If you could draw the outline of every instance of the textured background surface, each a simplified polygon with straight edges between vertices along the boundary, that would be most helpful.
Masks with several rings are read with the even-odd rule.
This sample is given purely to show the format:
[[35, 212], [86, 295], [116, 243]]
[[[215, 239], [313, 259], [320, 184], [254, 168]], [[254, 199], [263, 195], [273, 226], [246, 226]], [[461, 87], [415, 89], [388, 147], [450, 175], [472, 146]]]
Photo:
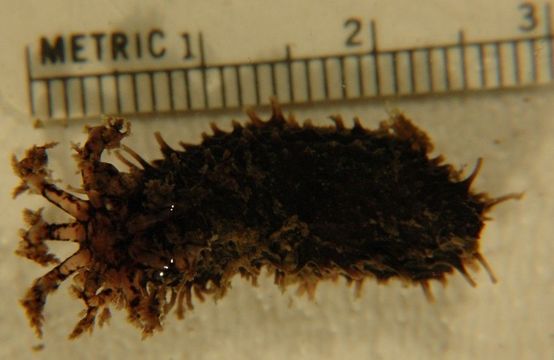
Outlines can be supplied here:
[[[480, 287], [473, 289], [458, 275], [452, 277], [447, 288], [433, 283], [436, 304], [428, 304], [419, 288], [404, 288], [395, 282], [386, 287], [367, 282], [360, 300], [342, 282], [322, 285], [318, 290], [315, 304], [294, 295], [294, 288], [283, 295], [266, 279], [255, 289], [238, 279], [229, 295], [217, 304], [210, 302], [199, 304], [182, 323], [170, 316], [164, 332], [143, 342], [121, 314], [115, 316], [110, 326], [74, 342], [65, 339], [76, 320], [81, 305], [67, 294], [67, 284], [48, 300], [45, 348], [36, 358], [73, 358], [78, 354], [84, 358], [111, 358], [134, 355], [150, 359], [214, 359], [223, 357], [260, 359], [331, 359], [343, 357], [393, 359], [399, 358], [448, 359], [501, 357], [507, 359], [548, 359], [554, 344], [553, 274], [551, 255], [554, 250], [552, 167], [554, 124], [552, 117], [554, 90], [539, 90], [525, 93], [445, 98], [439, 101], [421, 100], [401, 103], [402, 109], [434, 138], [439, 152], [444, 153], [453, 164], [472, 166], [478, 156], [485, 157], [484, 167], [475, 185], [477, 189], [488, 190], [495, 195], [524, 190], [526, 194], [522, 201], [505, 203], [493, 212], [494, 221], [488, 224], [483, 234], [483, 251], [501, 281], [492, 286], [483, 270], [475, 275]], [[8, 116], [3, 116], [5, 131], [1, 136], [3, 151], [0, 204], [4, 212], [0, 220], [0, 343], [0, 358], [29, 358], [32, 354], [30, 346], [40, 343], [33, 337], [17, 301], [33, 278], [45, 272], [40, 267], [13, 255], [23, 206], [34, 207], [48, 205], [38, 197], [22, 196], [17, 202], [10, 199], [8, 192], [17, 182], [8, 165], [10, 151], [20, 154], [27, 145], [55, 138], [62, 141], [51, 155], [55, 176], [78, 184], [69, 150], [69, 140], [83, 140], [79, 125], [65, 129], [53, 127], [37, 130]], [[156, 120], [155, 125], [142, 121], [134, 121], [134, 136], [126, 143], [152, 157], [157, 155], [151, 131], [153, 127], [160, 129], [171, 145], [179, 139], [193, 141], [208, 129], [208, 117], [199, 116], [178, 121], [183, 130], [175, 131], [175, 119]], [[382, 105], [360, 105], [351, 107], [344, 115], [348, 118], [359, 113], [370, 126], [385, 116]], [[298, 117], [324, 118], [333, 107], [297, 110]], [[71, 252], [70, 245], [55, 246], [59, 254]], [[60, 220], [64, 217], [56, 211], [47, 210], [46, 215]], [[464, 107], [464, 111], [453, 113], [452, 108]]]
[[[452, 276], [447, 287], [432, 283], [436, 303], [428, 304], [419, 288], [404, 288], [395, 281], [386, 287], [367, 282], [359, 300], [343, 282], [320, 285], [314, 303], [295, 296], [293, 288], [282, 295], [269, 279], [262, 279], [257, 289], [238, 279], [227, 297], [218, 303], [197, 303], [184, 322], [168, 316], [164, 332], [142, 342], [139, 333], [126, 322], [123, 314], [116, 313], [109, 326], [73, 342], [66, 340], [82, 306], [67, 293], [68, 281], [49, 299], [46, 309], [45, 339], [38, 341], [29, 328], [18, 301], [33, 279], [47, 270], [12, 254], [17, 244], [17, 230], [22, 226], [21, 209], [47, 206], [47, 218], [62, 221], [66, 218], [37, 196], [22, 196], [16, 201], [11, 200], [10, 191], [18, 183], [9, 166], [11, 153], [21, 154], [32, 144], [55, 140], [61, 144], [51, 151], [51, 165], [55, 177], [75, 186], [79, 185], [69, 147], [71, 141], [83, 141], [82, 121], [66, 128], [53, 124], [37, 131], [31, 127], [32, 122], [18, 106], [14, 94], [5, 90], [8, 85], [20, 86], [21, 78], [6, 77], [0, 99], [2, 130], [0, 137], [0, 210], [0, 306], [0, 359], [104, 359], [130, 357], [149, 359], [338, 359], [342, 358], [409, 359], [551, 359], [554, 350], [554, 270], [552, 264], [554, 224], [554, 175], [552, 171], [554, 152], [554, 88], [505, 93], [493, 93], [398, 101], [352, 104], [341, 110], [346, 120], [359, 115], [367, 126], [374, 126], [386, 116], [386, 107], [398, 107], [429, 133], [436, 145], [436, 153], [442, 153], [454, 165], [471, 167], [480, 155], [486, 161], [474, 187], [495, 195], [525, 190], [524, 200], [507, 202], [495, 209], [483, 235], [482, 250], [501, 281], [494, 286], [483, 271], [473, 274], [480, 286], [474, 290], [458, 275]], [[202, 131], [209, 131], [209, 121], [215, 121], [228, 130], [230, 118], [245, 119], [241, 113], [222, 116], [194, 115], [179, 119], [138, 119], [133, 122], [133, 136], [125, 142], [149, 160], [159, 155], [152, 133], [159, 129], [171, 146], [180, 141], [199, 141]], [[338, 111], [335, 106], [294, 109], [298, 119], [312, 118], [317, 124], [328, 124], [326, 117]], [[54, 251], [62, 257], [75, 250], [68, 244], [53, 244]], [[1, 60], [8, 69], [21, 69], [17, 61], [3, 54]], [[46, 346], [41, 352], [33, 353], [30, 347], [42, 343]]]

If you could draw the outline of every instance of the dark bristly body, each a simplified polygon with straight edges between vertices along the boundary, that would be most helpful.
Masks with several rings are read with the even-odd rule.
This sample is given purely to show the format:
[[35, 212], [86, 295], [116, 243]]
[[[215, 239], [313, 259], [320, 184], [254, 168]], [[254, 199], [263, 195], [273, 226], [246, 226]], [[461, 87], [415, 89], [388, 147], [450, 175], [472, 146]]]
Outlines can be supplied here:
[[[66, 277], [75, 276], [74, 293], [86, 303], [86, 312], [70, 336], [75, 337], [108, 319], [110, 306], [127, 309], [129, 319], [147, 335], [160, 328], [165, 315], [175, 306], [179, 317], [192, 305], [193, 294], [202, 299], [207, 296], [223, 297], [234, 275], [240, 274], [254, 282], [264, 268], [275, 277], [275, 283], [284, 288], [290, 284], [298, 284], [299, 290], [312, 296], [318, 281], [343, 277], [359, 286], [368, 276], [383, 281], [393, 278], [421, 285], [430, 298], [429, 279], [444, 280], [446, 275], [457, 269], [474, 285], [464, 267], [479, 262], [492, 274], [479, 250], [479, 239], [486, 213], [494, 205], [514, 195], [494, 199], [469, 189], [480, 165], [465, 179], [440, 157], [428, 158], [433, 146], [427, 136], [400, 113], [374, 130], [364, 129], [357, 120], [352, 128], [346, 128], [339, 117], [334, 117], [335, 126], [319, 127], [285, 118], [275, 103], [272, 118], [263, 122], [252, 111], [247, 125], [233, 124], [233, 131], [224, 132], [213, 126], [213, 135], [206, 136], [200, 145], [181, 144], [184, 150], [174, 150], [156, 133], [164, 158], [149, 163], [119, 142], [129, 133], [123, 119], [111, 119], [106, 125], [90, 128], [87, 143], [76, 150], [83, 181], [84, 200], [59, 189], [48, 178], [46, 150], [54, 144], [32, 147], [21, 162], [14, 159], [14, 169], [22, 181], [15, 194], [28, 190], [40, 194], [75, 218], [73, 222], [65, 224], [49, 224], [42, 219], [40, 212], [25, 211], [25, 218], [30, 227], [22, 233], [18, 253], [44, 265], [58, 262], [49, 252], [45, 240], [63, 240], [79, 242], [79, 250], [44, 276], [37, 279], [22, 301], [33, 326], [41, 336], [45, 299]], [[121, 147], [129, 156], [117, 155], [130, 169], [124, 172], [101, 160], [102, 151]]]

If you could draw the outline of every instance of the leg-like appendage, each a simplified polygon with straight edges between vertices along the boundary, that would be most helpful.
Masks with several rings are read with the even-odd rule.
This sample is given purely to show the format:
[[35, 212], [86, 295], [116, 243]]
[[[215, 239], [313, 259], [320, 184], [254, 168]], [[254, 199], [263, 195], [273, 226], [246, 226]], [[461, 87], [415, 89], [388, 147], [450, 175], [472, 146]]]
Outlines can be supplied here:
[[20, 161], [14, 156], [12, 159], [12, 165], [16, 174], [21, 178], [22, 182], [13, 193], [14, 197], [25, 191], [29, 191], [40, 194], [52, 203], [80, 221], [86, 221], [89, 217], [89, 206], [88, 202], [78, 198], [71, 194], [60, 189], [48, 181], [49, 176], [49, 172], [46, 167], [48, 159], [46, 150], [54, 146], [54, 142], [43, 146], [35, 146], [27, 151], [25, 158]]
[[44, 320], [43, 311], [47, 296], [56, 290], [60, 284], [68, 277], [76, 271], [88, 265], [91, 259], [90, 251], [82, 249], [78, 251], [59, 265], [43, 276], [37, 279], [21, 301], [25, 309], [31, 325], [35, 330], [38, 336], [42, 338], [42, 325]]
[[25, 221], [29, 226], [29, 230], [21, 230], [21, 239], [16, 254], [32, 260], [42, 265], [55, 264], [60, 263], [54, 255], [49, 253], [45, 240], [56, 240], [78, 242], [84, 241], [86, 235], [86, 231], [84, 227], [81, 223], [77, 222], [66, 224], [50, 224], [44, 221], [41, 214], [42, 208], [34, 212], [27, 209], [23, 212]]
[[92, 332], [97, 316], [98, 316], [99, 327], [108, 321], [111, 315], [109, 308], [107, 304], [111, 302], [113, 293], [114, 293], [112, 289], [106, 289], [99, 291], [101, 285], [98, 277], [93, 274], [87, 279], [85, 279], [85, 283], [82, 288], [74, 286], [73, 291], [78, 298], [82, 299], [87, 307], [87, 309], [83, 311], [83, 316], [74, 328], [68, 338], [72, 339], [76, 338], [85, 332]]
[[121, 118], [108, 118], [106, 126], [88, 127], [89, 137], [82, 149], [76, 149], [79, 153], [79, 159], [84, 161], [99, 162], [102, 154], [105, 149], [111, 149], [118, 148], [122, 139], [130, 134], [130, 124]]

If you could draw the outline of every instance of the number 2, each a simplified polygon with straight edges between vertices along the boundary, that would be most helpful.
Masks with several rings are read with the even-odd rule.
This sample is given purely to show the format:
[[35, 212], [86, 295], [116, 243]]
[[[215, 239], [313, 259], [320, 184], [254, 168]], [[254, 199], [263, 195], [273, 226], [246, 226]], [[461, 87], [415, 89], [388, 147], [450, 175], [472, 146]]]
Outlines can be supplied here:
[[361, 20], [357, 18], [350, 18], [345, 21], [344, 26], [346, 28], [351, 27], [354, 29], [353, 30], [348, 38], [347, 38], [346, 42], [346, 46], [354, 47], [359, 46], [363, 45], [362, 44], [361, 39], [357, 38], [360, 32], [362, 24], [361, 25]]

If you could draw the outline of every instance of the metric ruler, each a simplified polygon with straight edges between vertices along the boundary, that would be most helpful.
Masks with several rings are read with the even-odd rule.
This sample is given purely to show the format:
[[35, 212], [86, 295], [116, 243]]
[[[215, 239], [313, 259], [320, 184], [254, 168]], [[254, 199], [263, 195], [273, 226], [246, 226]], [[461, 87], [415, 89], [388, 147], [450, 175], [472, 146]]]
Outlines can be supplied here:
[[[404, 96], [414, 96], [513, 88], [550, 84], [554, 81], [554, 34], [550, 3], [521, 2], [514, 5], [513, 12], [518, 19], [515, 34], [488, 38], [470, 37], [464, 28], [449, 34], [450, 41], [396, 46], [384, 46], [388, 35], [379, 28], [387, 19], [352, 16], [338, 19], [336, 28], [344, 39], [339, 51], [302, 51], [304, 44], [273, 43], [273, 55], [232, 59], [228, 61], [213, 61], [206, 50], [210, 43], [210, 31], [182, 31], [172, 37], [161, 26], [131, 31], [122, 28], [115, 31], [57, 33], [41, 35], [25, 48], [26, 79], [30, 114], [41, 119], [64, 119], [94, 117], [103, 114], [137, 115], [142, 114], [164, 114], [241, 108], [245, 106], [267, 105], [271, 96], [276, 96], [282, 104], [302, 104], [319, 102]], [[212, 47], [209, 53], [217, 55], [217, 48]], [[171, 51], [178, 55], [168, 56]], [[238, 42], [242, 39], [228, 39]]]

